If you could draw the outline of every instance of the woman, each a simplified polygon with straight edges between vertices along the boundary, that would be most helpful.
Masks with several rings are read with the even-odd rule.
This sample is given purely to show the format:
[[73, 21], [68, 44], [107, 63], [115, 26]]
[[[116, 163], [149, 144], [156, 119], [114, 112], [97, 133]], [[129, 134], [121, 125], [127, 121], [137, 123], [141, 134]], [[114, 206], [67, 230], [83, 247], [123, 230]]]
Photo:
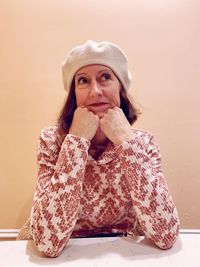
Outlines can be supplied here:
[[64, 86], [68, 93], [67, 101], [62, 111], [57, 125], [48, 127], [41, 132], [38, 149], [38, 162], [39, 166], [37, 186], [35, 191], [30, 224], [31, 234], [39, 250], [49, 257], [57, 257], [66, 245], [70, 237], [92, 236], [117, 233], [123, 235], [127, 234], [132, 235], [143, 234], [159, 247], [163, 249], [171, 248], [177, 238], [179, 227], [179, 221], [176, 209], [162, 173], [159, 148], [151, 133], [134, 129], [131, 126], [137, 118], [137, 112], [128, 99], [127, 94], [131, 80], [126, 57], [119, 47], [109, 42], [99, 42], [88, 41], [83, 44], [72, 49], [67, 56], [63, 66], [63, 76]]

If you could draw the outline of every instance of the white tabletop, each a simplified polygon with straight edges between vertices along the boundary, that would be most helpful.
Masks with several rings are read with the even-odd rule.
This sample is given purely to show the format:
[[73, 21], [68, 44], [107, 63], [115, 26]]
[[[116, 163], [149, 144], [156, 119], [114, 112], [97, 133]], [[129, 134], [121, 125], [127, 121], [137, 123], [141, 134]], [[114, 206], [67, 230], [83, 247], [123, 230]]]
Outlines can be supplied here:
[[166, 250], [161, 250], [152, 245], [153, 244], [144, 239], [138, 240], [134, 240], [128, 237], [117, 237], [95, 238], [79, 238], [70, 240], [67, 246], [59, 257], [55, 258], [47, 258], [38, 253], [32, 241], [0, 241], [0, 266], [7, 267], [17, 266], [21, 267], [32, 266], [44, 266], [46, 267], [56, 265], [60, 267], [64, 266], [83, 267], [102, 267], [106, 266], [123, 267], [127, 266], [142, 267], [162, 267], [166, 266], [175, 267], [183, 266], [200, 267], [200, 234], [181, 234], [173, 248]]

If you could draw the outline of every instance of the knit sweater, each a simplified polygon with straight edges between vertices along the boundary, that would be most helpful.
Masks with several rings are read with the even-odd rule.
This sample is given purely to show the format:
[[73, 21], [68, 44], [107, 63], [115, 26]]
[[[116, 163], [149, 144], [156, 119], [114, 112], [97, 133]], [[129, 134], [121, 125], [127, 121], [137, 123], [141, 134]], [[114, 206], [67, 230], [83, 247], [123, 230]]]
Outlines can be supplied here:
[[110, 141], [101, 156], [96, 160], [88, 153], [91, 144], [89, 140], [71, 134], [67, 134], [63, 142], [59, 136], [57, 126], [51, 126], [41, 131], [38, 146], [38, 178], [33, 203], [30, 226], [32, 236], [39, 251], [50, 257], [55, 257], [60, 254], [71, 236], [78, 237], [95, 235], [101, 233], [117, 233], [134, 235], [143, 234], [161, 249], [170, 248], [176, 240], [179, 229], [179, 220], [176, 208], [172, 199], [162, 172], [160, 151], [153, 135], [149, 132], [133, 129], [133, 135], [131, 139], [117, 146]]

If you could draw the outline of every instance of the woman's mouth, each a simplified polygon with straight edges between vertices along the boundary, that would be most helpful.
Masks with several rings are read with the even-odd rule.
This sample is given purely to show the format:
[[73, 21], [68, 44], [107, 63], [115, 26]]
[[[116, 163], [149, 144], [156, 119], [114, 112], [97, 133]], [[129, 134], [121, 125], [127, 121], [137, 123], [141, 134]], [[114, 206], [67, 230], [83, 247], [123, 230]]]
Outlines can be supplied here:
[[99, 106], [108, 105], [108, 103], [101, 102], [99, 103], [95, 103], [88, 105], [91, 106]]
[[100, 111], [102, 112], [107, 110], [110, 106], [108, 103], [102, 102], [98, 102], [100, 103], [93, 103], [89, 105], [88, 104], [88, 109], [92, 111]]

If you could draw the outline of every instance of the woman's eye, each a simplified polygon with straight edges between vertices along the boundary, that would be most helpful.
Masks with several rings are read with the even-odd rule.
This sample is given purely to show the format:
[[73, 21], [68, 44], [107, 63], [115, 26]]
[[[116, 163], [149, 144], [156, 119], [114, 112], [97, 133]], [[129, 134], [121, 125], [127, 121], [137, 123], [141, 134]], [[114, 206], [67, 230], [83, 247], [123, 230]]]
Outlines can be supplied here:
[[83, 84], [87, 83], [87, 78], [83, 77], [80, 77], [78, 80], [78, 84]]
[[106, 73], [102, 75], [102, 80], [107, 81], [105, 80], [110, 80], [111, 79], [111, 75], [107, 73]]

